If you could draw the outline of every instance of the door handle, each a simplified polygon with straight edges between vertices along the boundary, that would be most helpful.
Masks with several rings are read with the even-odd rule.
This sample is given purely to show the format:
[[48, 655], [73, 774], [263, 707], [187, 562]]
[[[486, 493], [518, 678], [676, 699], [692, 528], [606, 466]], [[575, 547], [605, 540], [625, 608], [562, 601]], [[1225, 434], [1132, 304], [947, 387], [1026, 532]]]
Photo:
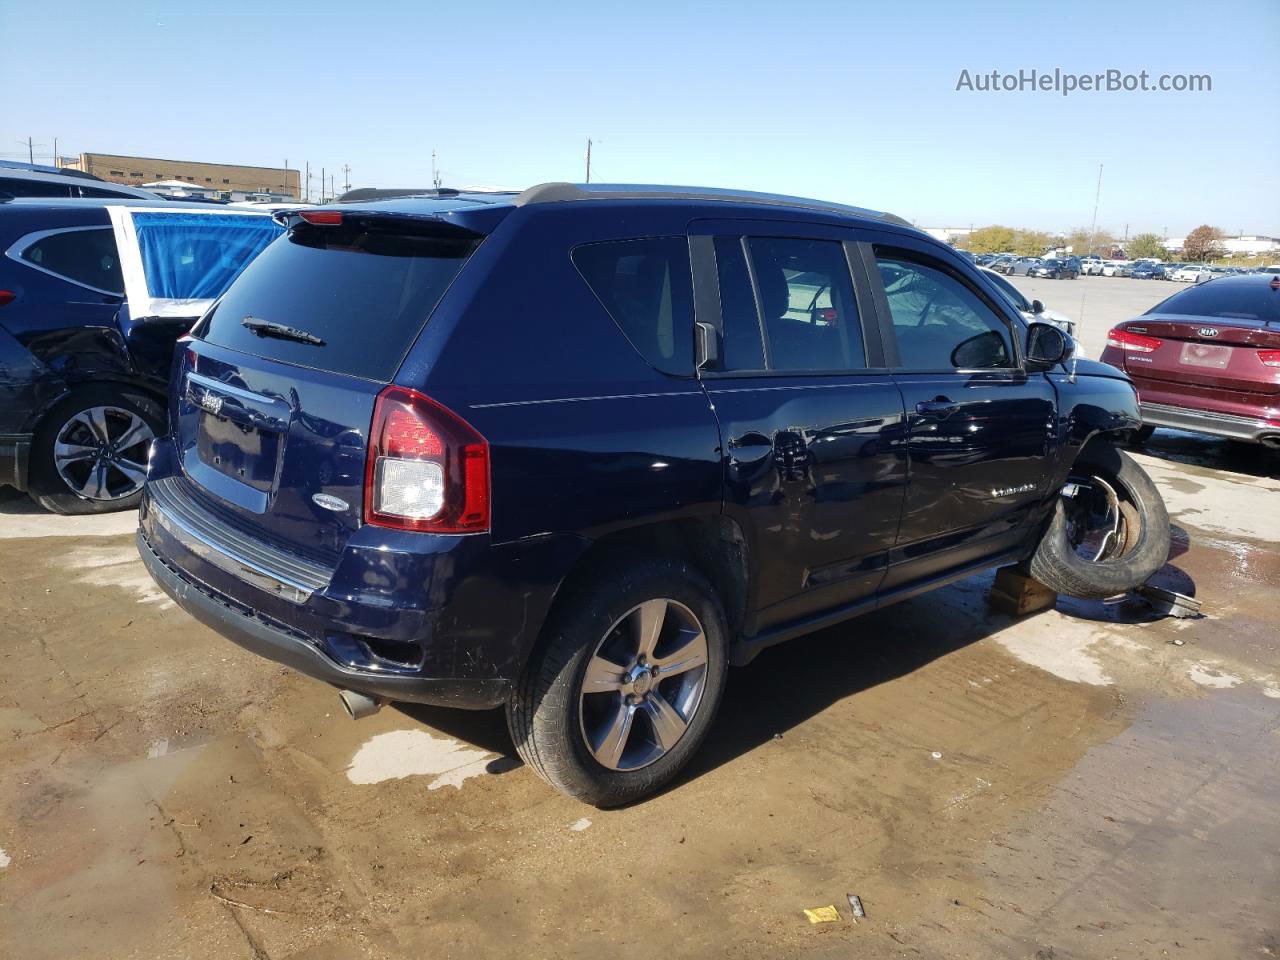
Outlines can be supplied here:
[[929, 417], [944, 418], [959, 410], [960, 404], [945, 397], [940, 396], [930, 401], [921, 401], [916, 404], [916, 410], [919, 415]]

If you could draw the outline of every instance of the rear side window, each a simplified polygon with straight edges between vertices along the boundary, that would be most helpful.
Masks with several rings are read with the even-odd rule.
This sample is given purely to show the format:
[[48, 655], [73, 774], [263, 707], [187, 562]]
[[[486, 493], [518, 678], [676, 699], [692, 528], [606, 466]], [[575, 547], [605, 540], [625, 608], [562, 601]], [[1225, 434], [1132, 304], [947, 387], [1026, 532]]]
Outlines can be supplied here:
[[245, 267], [284, 230], [269, 217], [214, 214], [136, 213], [133, 217], [149, 293], [153, 298], [177, 300], [213, 299], [221, 295]]
[[123, 283], [117, 248], [112, 229], [108, 227], [77, 230], [68, 230], [47, 234], [26, 246], [20, 254], [22, 259], [44, 271], [98, 291], [119, 295], [123, 295]]
[[[209, 342], [275, 360], [380, 381], [390, 381], [442, 295], [478, 244], [477, 239], [404, 232], [403, 225], [370, 219], [336, 226], [297, 226], [261, 253], [236, 280], [209, 316], [200, 336]], [[256, 334], [241, 323], [246, 317], [290, 327], [324, 341], [319, 344]]]
[[1148, 314], [1175, 314], [1224, 319], [1238, 319], [1280, 322], [1280, 290], [1273, 290], [1268, 282], [1231, 282], [1208, 283], [1189, 288], [1179, 292], [1147, 311]]
[[687, 238], [680, 236], [594, 243], [577, 246], [571, 253], [572, 261], [588, 285], [633, 346], [653, 367], [667, 374], [691, 377], [693, 370], [693, 333], [692, 281]]
[[769, 237], [750, 237], [747, 241], [765, 336], [768, 368], [780, 372], [849, 370], [865, 368], [865, 358], [855, 298], [843, 245], [839, 241]]
[[65, 198], [72, 195], [71, 189], [68, 185], [37, 180], [27, 180], [16, 178], [0, 178], [0, 193], [5, 193], [15, 197], [52, 197]]

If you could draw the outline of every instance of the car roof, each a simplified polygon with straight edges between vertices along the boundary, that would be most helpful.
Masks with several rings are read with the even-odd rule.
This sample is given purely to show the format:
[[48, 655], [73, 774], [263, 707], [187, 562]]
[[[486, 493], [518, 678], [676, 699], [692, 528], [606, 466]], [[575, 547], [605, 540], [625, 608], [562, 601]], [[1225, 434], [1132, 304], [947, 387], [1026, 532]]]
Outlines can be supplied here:
[[525, 207], [575, 202], [630, 200], [682, 202], [719, 202], [727, 205], [762, 206], [810, 211], [875, 220], [911, 228], [910, 222], [891, 214], [864, 208], [793, 196], [718, 188], [639, 184], [578, 184], [554, 182], [541, 184], [522, 191], [467, 191], [440, 189], [412, 191], [365, 189], [347, 192], [336, 205], [344, 207], [352, 206], [387, 213], [426, 216], [475, 208], [479, 205]]
[[30, 211], [40, 208], [67, 210], [72, 209], [95, 209], [118, 206], [137, 207], [168, 211], [197, 210], [207, 213], [211, 212], [267, 215], [267, 210], [256, 211], [249, 209], [187, 201], [172, 201], [156, 196], [151, 199], [125, 197], [79, 198], [18, 197], [0, 204], [0, 215], [6, 210], [21, 210]]
[[83, 187], [101, 190], [118, 191], [119, 195], [145, 199], [156, 195], [148, 191], [122, 184], [106, 181], [81, 171], [59, 170], [48, 172], [42, 170], [3, 166], [0, 170], [0, 178], [37, 183], [55, 184], [63, 186], [73, 183]]

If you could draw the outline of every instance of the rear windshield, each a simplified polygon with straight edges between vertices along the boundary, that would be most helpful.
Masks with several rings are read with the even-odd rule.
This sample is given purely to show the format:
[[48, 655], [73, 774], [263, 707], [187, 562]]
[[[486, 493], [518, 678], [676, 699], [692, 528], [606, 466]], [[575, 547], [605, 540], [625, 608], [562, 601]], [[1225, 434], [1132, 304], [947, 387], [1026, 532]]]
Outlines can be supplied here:
[[[380, 381], [390, 381], [441, 296], [477, 245], [478, 240], [405, 233], [390, 224], [365, 221], [337, 226], [297, 226], [261, 254], [234, 283], [206, 321], [200, 335], [209, 342], [275, 360]], [[245, 319], [286, 326], [323, 342], [319, 343], [261, 335], [243, 325]]]
[[1174, 314], [1227, 319], [1238, 319], [1280, 322], [1280, 290], [1272, 290], [1269, 283], [1221, 281], [1213, 281], [1180, 291], [1149, 310], [1147, 314]]

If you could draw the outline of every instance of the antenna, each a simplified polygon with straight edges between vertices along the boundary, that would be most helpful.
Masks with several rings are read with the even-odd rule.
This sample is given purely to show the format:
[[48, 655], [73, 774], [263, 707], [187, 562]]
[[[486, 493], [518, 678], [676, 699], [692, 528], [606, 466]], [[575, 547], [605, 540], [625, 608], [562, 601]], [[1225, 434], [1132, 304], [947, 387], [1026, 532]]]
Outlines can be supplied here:
[[591, 162], [592, 140], [588, 138], [586, 147], [585, 160], [585, 164], [586, 168], [585, 173], [585, 182], [590, 184], [591, 176]]

